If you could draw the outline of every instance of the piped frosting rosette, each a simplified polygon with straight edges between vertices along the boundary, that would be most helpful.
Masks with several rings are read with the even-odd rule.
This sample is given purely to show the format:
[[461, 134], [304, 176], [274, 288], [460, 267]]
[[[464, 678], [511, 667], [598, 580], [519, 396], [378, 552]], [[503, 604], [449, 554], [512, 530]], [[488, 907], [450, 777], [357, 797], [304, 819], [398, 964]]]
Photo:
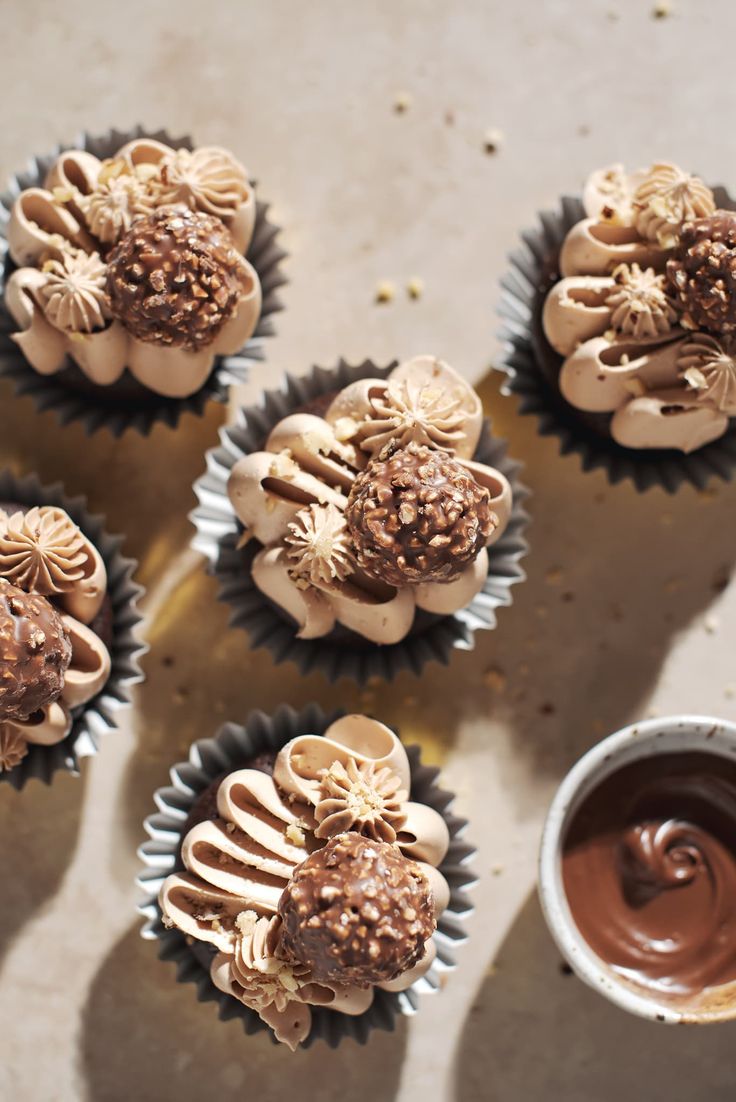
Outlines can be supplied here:
[[[11, 339], [38, 378], [53, 380], [111, 407], [111, 428], [124, 427], [119, 407], [117, 421], [112, 415], [113, 405], [162, 408], [190, 400], [185, 408], [196, 408], [194, 397], [209, 388], [216, 397], [217, 379], [209, 384], [213, 369], [230, 364], [238, 377], [238, 362], [256, 331], [261, 315], [279, 308], [272, 291], [281, 282], [274, 270], [283, 254], [274, 245], [275, 230], [265, 225], [265, 208], [257, 203], [247, 171], [229, 151], [218, 147], [190, 148], [187, 140], [175, 142], [137, 133], [124, 142], [114, 134], [108, 139], [84, 139], [85, 148], [72, 148], [37, 162], [38, 173], [31, 184], [4, 198], [6, 248], [14, 268], [7, 277], [3, 293]], [[138, 417], [139, 427], [150, 427], [151, 409]], [[224, 366], [221, 383], [232, 380]]]
[[[523, 409], [541, 413], [543, 432], [557, 431], [563, 438], [563, 450], [581, 450], [585, 466], [606, 465], [613, 480], [630, 474], [641, 489], [658, 481], [671, 490], [685, 477], [702, 486], [712, 472], [727, 476], [735, 456], [732, 419], [736, 416], [736, 217], [724, 192], [668, 163], [659, 163], [632, 173], [617, 165], [594, 172], [585, 185], [582, 204], [565, 199], [561, 216], [543, 215], [543, 232], [527, 235], [528, 252], [513, 255], [514, 270], [505, 282], [504, 315], [510, 389], [524, 395]], [[544, 383], [558, 391], [552, 401]], [[531, 309], [531, 334], [524, 312]]]
[[95, 752], [100, 734], [115, 727], [114, 713], [127, 701], [129, 685], [141, 678], [136, 658], [142, 649], [133, 636], [139, 618], [135, 607], [140, 590], [129, 580], [134, 564], [118, 555], [118, 542], [103, 532], [98, 518], [90, 518], [79, 500], [66, 500], [56, 487], [42, 488], [33, 476], [17, 481], [7, 471], [0, 476], [0, 777], [19, 789], [31, 775], [49, 782], [56, 768], [77, 772], [79, 758]]
[[[196, 543], [214, 559], [218, 573], [224, 564], [220, 555], [234, 534], [235, 553], [254, 587], [280, 615], [299, 651], [321, 641], [364, 654], [370, 647], [395, 648], [425, 632], [428, 642], [437, 623], [491, 603], [487, 598], [496, 563], [503, 561], [513, 580], [521, 576], [516, 563], [524, 549], [517, 536], [524, 516], [519, 507], [526, 491], [512, 484], [516, 471], [500, 450], [489, 449], [479, 396], [451, 367], [431, 356], [421, 356], [386, 371], [367, 366], [335, 377], [322, 403], [287, 401], [283, 417], [267, 396], [270, 423], [260, 447], [244, 447], [242, 455], [225, 441], [228, 469], [207, 462], [211, 473], [217, 473], [217, 491], [228, 493], [216, 515], [231, 516], [226, 544], [221, 527], [213, 545], [215, 500], [207, 477], [195, 486], [202, 508], [193, 514], [200, 534]], [[228, 575], [237, 566], [227, 555]]]
[[[248, 1032], [255, 1028], [254, 1017], [272, 1029], [276, 1038], [294, 1048], [321, 1035], [336, 1039], [348, 1032], [363, 1041], [372, 1026], [389, 1026], [396, 1010], [414, 1011], [416, 991], [436, 986], [437, 972], [450, 963], [446, 946], [461, 935], [453, 915], [466, 908], [461, 887], [472, 879], [466, 871], [454, 874], [452, 891], [446, 877], [471, 852], [457, 840], [461, 824], [446, 813], [447, 798], [386, 726], [363, 716], [347, 716], [331, 722], [312, 708], [300, 716], [282, 708], [272, 722], [259, 714], [243, 729], [228, 725], [214, 741], [197, 744], [197, 784], [177, 813], [179, 840], [174, 842], [162, 818], [169, 814], [168, 789], [156, 800], [164, 811], [146, 822], [152, 840], [140, 851], [151, 871], [140, 880], [152, 898], [144, 910], [151, 920], [145, 933], [163, 938], [165, 955], [188, 944], [222, 1006], [240, 1005]], [[202, 819], [202, 792], [216, 791], [216, 817]], [[263, 770], [264, 750], [273, 752], [273, 776]], [[182, 765], [173, 772], [181, 778], [189, 771]]]

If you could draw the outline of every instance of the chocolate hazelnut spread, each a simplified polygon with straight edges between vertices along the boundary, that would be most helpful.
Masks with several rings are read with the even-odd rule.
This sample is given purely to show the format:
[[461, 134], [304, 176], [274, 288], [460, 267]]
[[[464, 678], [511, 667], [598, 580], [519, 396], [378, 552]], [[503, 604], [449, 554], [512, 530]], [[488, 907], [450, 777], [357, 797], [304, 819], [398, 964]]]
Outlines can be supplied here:
[[636, 984], [679, 1002], [736, 980], [736, 765], [715, 754], [696, 752], [656, 756], [629, 764], [604, 780], [585, 800], [574, 815], [564, 843], [562, 863], [563, 883], [573, 919], [588, 945], [616, 972]]

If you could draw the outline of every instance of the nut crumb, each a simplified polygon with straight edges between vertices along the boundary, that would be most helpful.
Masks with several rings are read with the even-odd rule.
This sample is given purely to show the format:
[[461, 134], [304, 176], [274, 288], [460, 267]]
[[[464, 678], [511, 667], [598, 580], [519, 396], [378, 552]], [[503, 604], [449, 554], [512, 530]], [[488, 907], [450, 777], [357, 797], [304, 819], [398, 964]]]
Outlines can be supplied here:
[[714, 634], [718, 631], [719, 625], [719, 620], [714, 614], [708, 614], [704, 619], [703, 624], [705, 631], [709, 634]]
[[384, 304], [391, 302], [395, 296], [395, 286], [391, 281], [383, 280], [378, 283], [375, 293], [375, 303]]
[[393, 108], [395, 113], [400, 114], [406, 113], [412, 105], [412, 97], [410, 93], [406, 91], [399, 91], [394, 98]]
[[498, 864], [491, 867], [491, 872], [494, 877], [498, 877], [503, 873], [504, 869], [503, 865]]
[[507, 678], [504, 672], [499, 667], [490, 667], [483, 675], [483, 684], [495, 692], [499, 693], [503, 693], [507, 686]]
[[410, 278], [407, 284], [407, 292], [410, 299], [415, 300], [421, 298], [424, 290], [424, 282], [419, 276], [415, 276]]
[[306, 846], [306, 838], [304, 832], [301, 827], [295, 824], [289, 824], [286, 828], [284, 832], [286, 839], [294, 845], [303, 848]]
[[484, 151], [488, 154], [494, 154], [499, 151], [505, 141], [505, 135], [499, 128], [489, 128], [484, 135], [483, 145]]
[[663, 19], [672, 14], [672, 7], [668, 0], [659, 0], [652, 8], [652, 17], [655, 19]]

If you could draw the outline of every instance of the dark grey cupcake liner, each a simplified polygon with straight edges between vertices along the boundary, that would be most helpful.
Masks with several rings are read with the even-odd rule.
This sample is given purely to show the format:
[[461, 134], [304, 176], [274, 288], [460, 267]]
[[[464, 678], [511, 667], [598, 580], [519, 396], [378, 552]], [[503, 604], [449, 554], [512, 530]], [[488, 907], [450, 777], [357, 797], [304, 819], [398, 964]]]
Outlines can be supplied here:
[[[159, 958], [176, 963], [177, 982], [195, 984], [199, 1001], [217, 1003], [220, 1020], [239, 1018], [247, 1035], [270, 1030], [253, 1011], [215, 987], [208, 972], [212, 953], [206, 946], [190, 944], [182, 932], [164, 927], [157, 896], [165, 877], [181, 867], [179, 852], [185, 825], [197, 797], [221, 775], [245, 766], [263, 752], [276, 752], [293, 738], [304, 733], [322, 734], [341, 713], [326, 714], [314, 703], [299, 713], [283, 705], [271, 717], [259, 711], [251, 713], [243, 726], [227, 722], [214, 737], [193, 743], [187, 760], [171, 768], [171, 786], [160, 788], [153, 797], [158, 811], [144, 820], [148, 840], [137, 851], [145, 866], [136, 882], [146, 897], [138, 909], [146, 920], [140, 934], [146, 939], [159, 941]], [[468, 822], [449, 811], [455, 796], [435, 784], [439, 770], [421, 764], [419, 746], [407, 747], [411, 773], [411, 799], [433, 807], [445, 819], [450, 835], [449, 851], [439, 868], [451, 888], [450, 904], [439, 920], [434, 938], [438, 956], [426, 975], [399, 994], [377, 990], [372, 1007], [357, 1018], [324, 1008], [312, 1007], [312, 1029], [305, 1043], [307, 1047], [320, 1037], [335, 1048], [345, 1036], [364, 1044], [373, 1029], [393, 1031], [397, 1015], [414, 1015], [422, 994], [440, 989], [443, 975], [455, 967], [455, 948], [468, 938], [463, 924], [472, 909], [466, 893], [477, 879], [467, 866], [476, 850], [461, 839]]]
[[281, 271], [281, 262], [287, 254], [277, 244], [279, 228], [268, 220], [268, 204], [258, 201], [254, 234], [246, 256], [259, 275], [263, 297], [261, 315], [253, 336], [239, 353], [218, 358], [206, 383], [194, 394], [185, 398], [169, 398], [155, 394], [134, 379], [127, 370], [118, 382], [106, 387], [89, 382], [76, 365], [71, 364], [56, 375], [42, 376], [31, 367], [11, 337], [18, 327], [4, 304], [5, 283], [15, 267], [9, 255], [6, 233], [13, 203], [21, 191], [32, 186], [41, 186], [48, 170], [59, 154], [69, 149], [85, 149], [101, 159], [112, 156], [121, 146], [133, 139], [145, 137], [177, 147], [193, 148], [190, 137], [171, 138], [165, 130], [152, 131], [139, 126], [129, 131], [112, 130], [98, 137], [83, 132], [71, 145], [59, 145], [49, 153], [35, 157], [24, 171], [14, 176], [0, 199], [0, 376], [12, 379], [17, 395], [31, 395], [39, 411], [53, 410], [62, 424], [80, 421], [89, 434], [106, 427], [116, 438], [129, 428], [147, 436], [155, 424], [162, 423], [174, 429], [184, 413], [202, 414], [209, 401], [227, 402], [230, 387], [245, 382], [251, 368], [264, 358], [264, 339], [274, 333], [273, 315], [283, 309], [277, 290], [287, 281]]
[[244, 455], [261, 449], [272, 428], [286, 415], [363, 377], [386, 377], [397, 363], [378, 368], [371, 360], [352, 366], [341, 359], [335, 369], [316, 368], [302, 377], [287, 376], [279, 389], [265, 392], [257, 406], [239, 409], [236, 422], [220, 431], [221, 445], [206, 453], [206, 472], [193, 486], [200, 505], [190, 514], [197, 531], [192, 545], [204, 554], [220, 586], [219, 599], [232, 606], [231, 625], [247, 630], [253, 647], [268, 647], [276, 662], [291, 661], [305, 674], [319, 668], [331, 682], [345, 676], [362, 684], [372, 677], [391, 679], [404, 668], [418, 674], [429, 661], [448, 662], [454, 649], [472, 650], [476, 631], [496, 628], [496, 609], [512, 603], [512, 587], [526, 577], [519, 562], [529, 549], [523, 534], [529, 518], [523, 505], [529, 493], [519, 480], [521, 464], [507, 457], [506, 443], [493, 436], [487, 419], [474, 458], [499, 470], [509, 479], [513, 492], [513, 507], [507, 530], [489, 550], [489, 574], [483, 589], [468, 606], [451, 616], [432, 616], [418, 612], [411, 634], [395, 645], [377, 646], [350, 632], [310, 641], [297, 639], [294, 627], [255, 586], [251, 574], [251, 563], [260, 546], [254, 539], [243, 548], [237, 548], [243, 530], [227, 496], [227, 482], [232, 467]]
[[[522, 234], [523, 245], [510, 254], [510, 267], [502, 281], [502, 294], [499, 311], [503, 323], [499, 335], [505, 349], [499, 368], [507, 377], [502, 392], [520, 396], [520, 412], [538, 417], [540, 435], [559, 437], [561, 455], [577, 454], [585, 471], [603, 469], [612, 485], [629, 479], [639, 492], [658, 485], [671, 494], [686, 482], [702, 490], [713, 476], [730, 481], [736, 464], [736, 418], [722, 438], [688, 455], [673, 449], [628, 449], [614, 442], [609, 433], [610, 414], [586, 414], [574, 409], [561, 395], [557, 382], [563, 359], [550, 346], [542, 330], [541, 315], [546, 293], [558, 279], [557, 264], [563, 240], [573, 225], [586, 215], [580, 198], [564, 196], [558, 210], [540, 212], [538, 225]], [[719, 207], [734, 207], [724, 188], [714, 188]]]
[[78, 775], [80, 759], [93, 755], [98, 751], [101, 739], [116, 729], [118, 711], [129, 705], [132, 686], [144, 678], [138, 661], [147, 648], [137, 636], [142, 617], [136, 605], [144, 590], [131, 579], [138, 563], [120, 554], [121, 537], [107, 534], [102, 516], [89, 514], [85, 497], [67, 497], [60, 482], [44, 487], [34, 473], [18, 478], [9, 470], [0, 471], [0, 501], [27, 506], [54, 505], [63, 508], [99, 551], [107, 571], [108, 594], [112, 608], [111, 642], [108, 647], [111, 659], [111, 671], [108, 680], [96, 697], [73, 711], [73, 728], [64, 740], [52, 746], [31, 745], [25, 758], [13, 770], [0, 772], [0, 780], [19, 790], [33, 777], [49, 785], [58, 770]]

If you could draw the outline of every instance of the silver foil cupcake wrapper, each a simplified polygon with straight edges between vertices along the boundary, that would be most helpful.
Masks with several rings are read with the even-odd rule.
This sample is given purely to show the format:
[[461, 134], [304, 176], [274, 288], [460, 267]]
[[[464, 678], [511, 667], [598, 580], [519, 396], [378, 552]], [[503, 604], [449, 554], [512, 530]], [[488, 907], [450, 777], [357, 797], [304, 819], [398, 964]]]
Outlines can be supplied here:
[[57, 375], [42, 376], [33, 369], [11, 337], [18, 327], [4, 304], [5, 282], [15, 267], [9, 255], [6, 233], [12, 206], [19, 193], [30, 186], [42, 186], [48, 170], [60, 153], [72, 148], [86, 150], [101, 159], [113, 156], [128, 141], [143, 137], [157, 140], [177, 148], [193, 148], [190, 137], [173, 138], [164, 130], [152, 131], [139, 126], [129, 131], [112, 130], [98, 137], [83, 132], [72, 144], [59, 145], [49, 153], [32, 158], [25, 171], [15, 175], [0, 198], [0, 376], [11, 379], [18, 395], [30, 395], [39, 411], [53, 410], [62, 424], [81, 422], [89, 434], [105, 427], [117, 438], [129, 427], [146, 436], [156, 423], [163, 423], [174, 429], [184, 413], [202, 414], [209, 401], [227, 402], [230, 387], [244, 382], [253, 366], [264, 359], [264, 339], [274, 333], [273, 315], [283, 309], [277, 290], [287, 282], [281, 271], [281, 262], [287, 254], [277, 245], [279, 230], [268, 218], [269, 205], [258, 200], [254, 232], [246, 257], [258, 273], [262, 290], [261, 316], [253, 336], [239, 353], [218, 358], [206, 383], [194, 394], [185, 398], [169, 398], [157, 395], [140, 384], [126, 371], [118, 382], [109, 386], [96, 385], [88, 380], [76, 365], [71, 364]]
[[529, 493], [518, 478], [522, 465], [507, 456], [506, 443], [494, 437], [486, 419], [475, 459], [504, 473], [513, 490], [513, 510], [504, 535], [489, 550], [489, 574], [482, 590], [467, 607], [451, 616], [433, 617], [418, 615], [411, 633], [397, 645], [377, 646], [349, 633], [333, 638], [298, 640], [294, 626], [262, 595], [251, 578], [251, 563], [260, 546], [254, 539], [242, 549], [237, 546], [243, 531], [226, 493], [230, 470], [242, 456], [261, 449], [272, 428], [288, 414], [363, 377], [386, 377], [397, 363], [379, 367], [369, 360], [353, 366], [341, 360], [335, 369], [315, 368], [304, 377], [287, 376], [279, 389], [266, 392], [258, 405], [239, 409], [236, 422], [220, 430], [221, 446], [210, 450], [206, 457], [207, 472], [193, 486], [200, 505], [190, 515], [197, 531], [192, 545], [205, 555], [220, 587], [219, 598], [232, 607], [231, 625], [247, 630], [253, 647], [267, 646], [276, 661], [293, 661], [303, 674], [319, 668], [331, 682], [345, 676], [362, 684], [372, 677], [391, 679], [405, 668], [418, 675], [429, 660], [447, 664], [454, 649], [472, 650], [475, 631], [496, 627], [496, 609], [512, 604], [512, 586], [525, 578], [520, 562], [528, 548], [523, 532], [529, 519], [523, 505]]
[[[603, 469], [612, 485], [630, 479], [639, 492], [658, 485], [673, 494], [684, 482], [702, 490], [713, 476], [730, 481], [736, 464], [736, 418], [722, 438], [688, 455], [672, 449], [628, 449], [614, 442], [608, 430], [610, 415], [586, 415], [574, 409], [562, 396], [556, 382], [563, 359], [550, 348], [542, 330], [541, 315], [545, 295], [558, 277], [557, 261], [564, 238], [573, 225], [586, 215], [580, 198], [563, 197], [559, 209], [541, 212], [538, 225], [522, 234], [523, 244], [510, 255], [510, 267], [502, 281], [502, 294], [499, 311], [503, 323], [499, 335], [505, 350], [499, 367], [507, 376], [502, 392], [520, 397], [520, 412], [538, 417], [540, 435], [559, 437], [561, 455], [578, 454], [584, 471]], [[713, 189], [718, 207], [735, 207], [723, 188]]]
[[121, 537], [108, 534], [105, 530], [103, 517], [89, 513], [85, 497], [67, 497], [60, 482], [44, 487], [34, 473], [20, 478], [6, 470], [0, 472], [0, 502], [29, 506], [54, 505], [64, 509], [96, 547], [105, 563], [112, 614], [110, 651], [111, 671], [108, 680], [98, 695], [86, 704], [73, 711], [73, 728], [64, 740], [52, 746], [30, 745], [28, 753], [18, 766], [8, 771], [0, 771], [0, 780], [19, 790], [33, 777], [49, 784], [57, 770], [79, 775], [79, 760], [97, 753], [102, 737], [116, 730], [119, 710], [129, 705], [132, 686], [144, 678], [138, 661], [147, 648], [137, 636], [142, 617], [136, 605], [144, 590], [131, 579], [138, 563], [120, 553]]
[[[144, 821], [148, 840], [137, 851], [145, 867], [136, 880], [145, 897], [138, 910], [146, 917], [141, 937], [159, 940], [159, 958], [176, 963], [177, 982], [195, 984], [199, 1001], [217, 1003], [220, 1020], [239, 1018], [247, 1034], [270, 1030], [254, 1011], [215, 987], [209, 976], [210, 952], [206, 946], [189, 943], [182, 932], [164, 927], [157, 896], [165, 877], [181, 866], [179, 852], [185, 825], [197, 797], [223, 774], [239, 769], [263, 752], [277, 752], [290, 740], [303, 733], [322, 734], [341, 713], [326, 714], [314, 703], [298, 713], [288, 706], [281, 706], [271, 717], [261, 712], [251, 713], [243, 727], [231, 722], [222, 726], [214, 737], [193, 743], [188, 761], [176, 764], [171, 771], [171, 785], [159, 789], [153, 797], [158, 811]], [[455, 948], [467, 938], [463, 923], [472, 909], [466, 893], [477, 879], [468, 866], [476, 850], [462, 839], [467, 823], [450, 812], [454, 795], [435, 784], [439, 770], [421, 764], [418, 746], [407, 747], [411, 773], [411, 799], [434, 808], [445, 820], [451, 837], [448, 853], [439, 867], [451, 889], [450, 901], [434, 936], [438, 956], [426, 975], [400, 995], [377, 990], [372, 1006], [357, 1018], [321, 1007], [312, 1007], [312, 1029], [305, 1043], [307, 1047], [320, 1037], [333, 1048], [346, 1036], [365, 1044], [372, 1029], [393, 1030], [397, 1014], [414, 1015], [422, 994], [440, 989], [443, 975], [455, 966]]]

